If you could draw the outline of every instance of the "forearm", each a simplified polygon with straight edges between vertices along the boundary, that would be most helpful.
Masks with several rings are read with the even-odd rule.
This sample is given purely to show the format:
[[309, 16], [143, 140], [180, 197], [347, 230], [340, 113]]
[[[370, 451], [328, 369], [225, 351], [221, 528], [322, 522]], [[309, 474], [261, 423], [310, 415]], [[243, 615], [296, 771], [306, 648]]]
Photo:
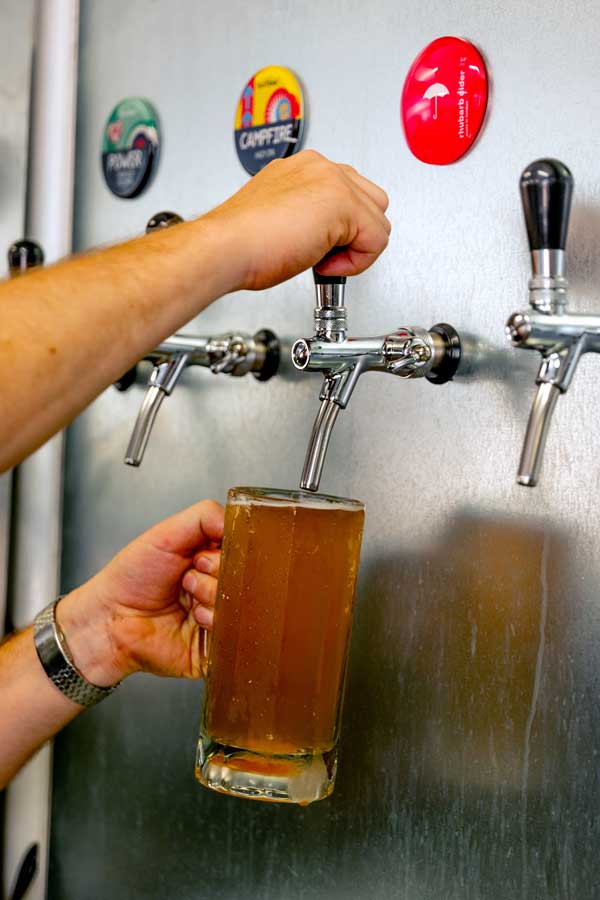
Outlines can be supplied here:
[[239, 289], [261, 290], [276, 285], [318, 263], [323, 274], [351, 276], [369, 267], [386, 246], [391, 226], [384, 213], [388, 201], [385, 192], [349, 167], [336, 165], [313, 151], [304, 151], [286, 160], [274, 160], [229, 200], [199, 220], [158, 231], [136, 241], [64, 263], [0, 285], [0, 418], [4, 435], [0, 450], [0, 471], [14, 465], [72, 419], [82, 408], [144, 355], [220, 295]]
[[[31, 626], [5, 640], [0, 646], [0, 790], [4, 787], [33, 753], [44, 743], [80, 713], [85, 708], [68, 699], [48, 678], [38, 658], [34, 643], [33, 630]], [[89, 590], [84, 587], [62, 599], [57, 611], [59, 624], [67, 636], [69, 648], [78, 669], [89, 681], [100, 686], [107, 686], [117, 682], [124, 674], [112, 659], [107, 614], [99, 604], [88, 598]]]
[[0, 420], [3, 424], [3, 438], [0, 448], [0, 472], [12, 467], [70, 421], [105, 388], [123, 374], [145, 354], [218, 297], [237, 286], [231, 260], [236, 256], [225, 227], [216, 215], [193, 221], [124, 244], [79, 257], [0, 285], [0, 370], [3, 376], [0, 397]]
[[33, 640], [33, 628], [30, 627], [8, 639], [0, 647], [0, 790], [5, 786], [37, 748], [76, 716], [82, 708], [67, 699], [48, 679], [37, 657]]

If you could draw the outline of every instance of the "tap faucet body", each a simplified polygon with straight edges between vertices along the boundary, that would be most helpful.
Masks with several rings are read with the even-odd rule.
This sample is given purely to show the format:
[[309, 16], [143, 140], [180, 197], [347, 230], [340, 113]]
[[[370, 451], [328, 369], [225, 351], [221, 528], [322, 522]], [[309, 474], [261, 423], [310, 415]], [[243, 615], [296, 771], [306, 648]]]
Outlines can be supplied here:
[[251, 372], [257, 380], [266, 381], [276, 373], [279, 365], [279, 342], [273, 333], [265, 329], [252, 336], [241, 333], [230, 333], [214, 336], [198, 336], [177, 334], [165, 341], [143, 358], [153, 365], [146, 393], [139, 412], [124, 459], [125, 463], [136, 467], [140, 465], [159, 409], [165, 397], [171, 394], [184, 371], [191, 366], [207, 367], [215, 374], [226, 374], [238, 377]]
[[322, 276], [315, 272], [317, 302], [314, 312], [314, 335], [310, 338], [297, 340], [292, 349], [292, 361], [297, 369], [305, 371], [321, 371], [324, 376], [320, 397], [320, 407], [313, 426], [300, 484], [303, 490], [318, 491], [330, 437], [340, 409], [345, 409], [360, 376], [367, 371], [387, 372], [405, 378], [425, 377], [434, 383], [441, 384], [453, 378], [460, 362], [461, 348], [459, 336], [451, 326], [444, 324], [435, 325], [428, 331], [418, 326], [402, 326], [390, 334], [374, 337], [358, 338], [348, 337], [346, 309], [344, 305], [345, 279]]
[[[214, 336], [203, 336], [176, 334], [145, 355], [143, 359], [153, 364], [147, 391], [138, 414], [125, 456], [125, 463], [136, 467], [140, 465], [159, 409], [165, 397], [171, 394], [184, 371], [191, 366], [208, 367], [214, 374], [226, 374], [238, 377], [251, 372], [258, 381], [266, 381], [276, 374], [279, 366], [280, 352], [278, 339], [271, 331], [264, 329], [251, 336], [244, 333], [232, 332]], [[179, 224], [184, 220], [175, 213], [164, 211], [153, 216], [147, 224], [146, 234]], [[133, 367], [114, 385], [120, 390], [126, 390], [135, 382], [137, 367]]]
[[545, 446], [553, 413], [559, 396], [568, 390], [581, 355], [587, 352], [600, 353], [600, 315], [578, 314], [568, 312], [568, 283], [566, 278], [565, 249], [573, 185], [572, 175], [564, 163], [551, 159], [540, 159], [526, 168], [521, 177], [521, 193], [531, 252], [532, 274], [529, 283], [529, 309], [514, 313], [506, 324], [507, 337], [514, 347], [539, 351], [542, 358], [536, 381], [538, 387], [529, 418], [516, 481], [522, 485], [532, 487], [538, 483]]

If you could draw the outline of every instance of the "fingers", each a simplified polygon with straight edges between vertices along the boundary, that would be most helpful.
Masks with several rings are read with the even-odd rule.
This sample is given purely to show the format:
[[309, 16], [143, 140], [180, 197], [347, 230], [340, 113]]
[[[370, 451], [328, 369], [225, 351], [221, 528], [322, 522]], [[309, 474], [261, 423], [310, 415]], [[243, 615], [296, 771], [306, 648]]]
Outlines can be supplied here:
[[352, 247], [345, 247], [328, 255], [326, 261], [318, 266], [319, 273], [323, 275], [334, 276], [349, 276], [359, 274], [369, 268], [383, 251], [387, 242], [377, 251], [358, 251]]
[[194, 557], [194, 569], [189, 569], [182, 579], [182, 587], [185, 594], [182, 600], [184, 606], [189, 612], [191, 610], [196, 621], [201, 627], [211, 630], [213, 621], [213, 608], [216, 602], [217, 586], [217, 578], [220, 562], [220, 550], [205, 550]]
[[219, 572], [221, 553], [220, 549], [206, 549], [197, 554], [193, 560], [194, 568], [200, 572], [217, 578]]
[[[317, 265], [317, 270], [321, 275], [338, 276], [351, 276], [361, 273], [371, 266], [388, 245], [391, 226], [383, 214], [378, 210], [376, 215], [371, 209], [363, 209], [362, 214], [358, 222], [356, 233], [350, 236], [339, 249], [334, 249]], [[370, 205], [375, 206], [373, 202], [369, 200]]]
[[341, 163], [337, 165], [353, 183], [358, 188], [363, 192], [368, 195], [381, 211], [385, 213], [389, 205], [389, 199], [387, 194], [380, 186], [363, 176], [352, 167], [346, 164]]
[[213, 621], [213, 609], [216, 601], [217, 585], [217, 579], [211, 576], [190, 569], [185, 575], [182, 581], [182, 588], [185, 593], [181, 602], [188, 612], [191, 610], [196, 621], [202, 628], [211, 629]]
[[145, 534], [144, 539], [158, 549], [181, 556], [189, 556], [200, 548], [211, 544], [219, 544], [223, 536], [224, 510], [220, 503], [210, 500], [204, 500], [174, 515], [153, 527]]
[[[335, 163], [313, 150], [304, 150], [284, 160], [274, 160], [219, 209], [226, 233], [230, 231], [233, 243], [241, 249], [235, 254], [240, 263], [240, 275], [232, 289], [243, 288], [257, 290], [273, 286], [316, 264], [322, 274], [353, 275], [365, 270], [387, 246], [391, 225], [385, 214], [389, 199], [383, 189], [348, 165]], [[267, 246], [261, 236], [267, 231], [274, 236]]]
[[369, 268], [387, 246], [391, 229], [391, 223], [385, 214], [389, 201], [386, 193], [377, 185], [358, 173], [353, 167], [343, 164], [337, 164], [338, 169], [343, 173], [345, 181], [351, 186], [353, 205], [348, 220], [348, 231], [338, 251], [335, 247], [317, 267], [320, 274], [327, 275], [355, 275]]

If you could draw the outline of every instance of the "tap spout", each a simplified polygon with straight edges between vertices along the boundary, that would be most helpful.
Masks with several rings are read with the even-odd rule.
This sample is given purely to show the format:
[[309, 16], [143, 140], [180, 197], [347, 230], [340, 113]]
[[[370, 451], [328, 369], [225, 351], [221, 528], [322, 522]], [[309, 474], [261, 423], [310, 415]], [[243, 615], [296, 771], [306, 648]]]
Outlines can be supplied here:
[[364, 369], [360, 361], [352, 367], [334, 374], [330, 373], [325, 375], [320, 396], [321, 403], [312, 430], [300, 483], [301, 489], [313, 492], [318, 491], [328, 447], [332, 432], [340, 409], [345, 409], [361, 374]]
[[141, 464], [145, 451], [157, 414], [166, 395], [164, 391], [153, 385], [147, 390], [136, 420], [123, 462], [128, 465], [137, 467]]
[[301, 489], [313, 492], [318, 491], [331, 434], [341, 407], [333, 399], [322, 399], [317, 416], [315, 420], [310, 438], [300, 484]]
[[560, 388], [554, 384], [544, 382], [539, 384], [537, 392], [530, 414], [521, 455], [517, 479], [518, 484], [529, 487], [533, 487], [537, 485], [542, 464], [544, 451], [552, 417], [557, 400], [561, 393]]
[[180, 352], [156, 362], [153, 369], [148, 388], [138, 414], [125, 456], [124, 461], [127, 465], [136, 467], [140, 466], [156, 417], [165, 396], [169, 396], [189, 362], [189, 354], [185, 352]]

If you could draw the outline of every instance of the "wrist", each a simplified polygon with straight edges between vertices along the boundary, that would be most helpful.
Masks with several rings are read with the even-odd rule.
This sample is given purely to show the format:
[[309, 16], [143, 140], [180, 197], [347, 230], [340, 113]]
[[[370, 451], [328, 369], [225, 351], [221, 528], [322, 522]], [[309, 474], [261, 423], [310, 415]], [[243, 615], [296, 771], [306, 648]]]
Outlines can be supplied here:
[[230, 200], [207, 213], [193, 223], [200, 233], [200, 246], [206, 247], [209, 256], [210, 274], [215, 280], [214, 292], [217, 297], [246, 288], [248, 267], [246, 259], [251, 236], [245, 229], [244, 223], [238, 222]]
[[61, 599], [56, 610], [56, 619], [63, 633], [75, 666], [85, 679], [99, 687], [106, 687], [116, 684], [131, 672], [118, 650], [118, 645], [114, 633], [114, 622], [110, 607], [95, 593], [92, 581], [76, 589]]

